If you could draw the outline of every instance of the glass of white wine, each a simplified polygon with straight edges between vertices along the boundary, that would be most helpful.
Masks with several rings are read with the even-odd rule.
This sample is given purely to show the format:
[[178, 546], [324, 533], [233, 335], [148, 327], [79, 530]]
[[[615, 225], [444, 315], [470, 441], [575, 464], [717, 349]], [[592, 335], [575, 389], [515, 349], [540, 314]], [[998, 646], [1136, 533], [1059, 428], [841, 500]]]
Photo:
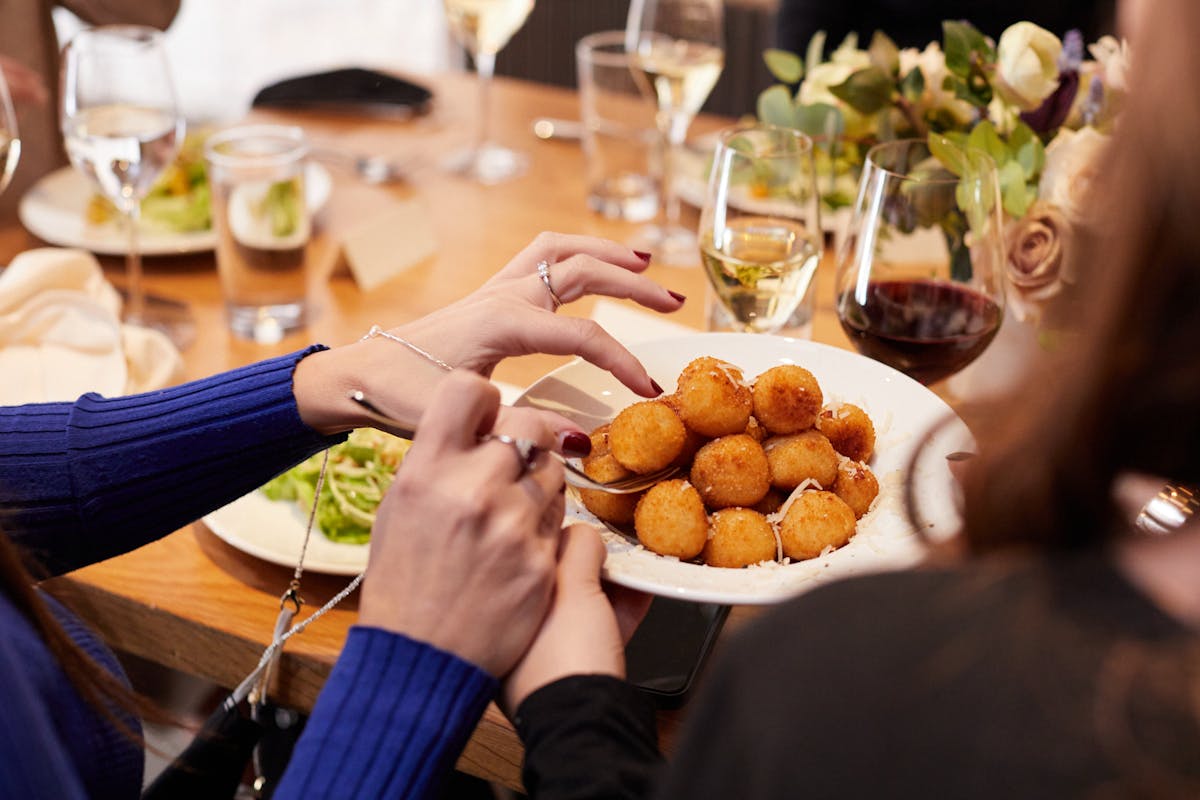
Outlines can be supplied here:
[[490, 90], [497, 54], [524, 24], [534, 5], [534, 0], [443, 0], [449, 24], [460, 44], [470, 52], [475, 63], [479, 87], [478, 129], [474, 146], [451, 156], [445, 165], [449, 170], [486, 185], [497, 184], [523, 174], [528, 166], [527, 156], [492, 142], [490, 138]]
[[680, 207], [674, 184], [674, 165], [691, 123], [712, 90], [724, 66], [722, 0], [632, 0], [626, 30], [626, 45], [631, 68], [643, 91], [657, 103], [656, 123], [665, 145], [661, 180], [664, 218], [661, 224], [643, 232], [646, 246], [654, 253], [659, 263], [678, 265], [695, 264], [696, 238], [692, 231], [679, 225]]
[[774, 333], [787, 326], [798, 308], [812, 299], [813, 278], [824, 246], [811, 138], [796, 130], [763, 125], [725, 130], [717, 144], [699, 229], [701, 258], [714, 293], [736, 326], [745, 332]]
[[159, 31], [148, 27], [118, 25], [93, 28], [78, 33], [65, 47], [62, 62], [62, 128], [69, 161], [122, 213], [128, 232], [124, 321], [160, 330], [182, 347], [189, 343], [195, 326], [185, 304], [144, 294], [139, 236], [141, 201], [162, 172], [175, 159], [185, 131]]
[[17, 125], [16, 117], [3, 72], [0, 69], [0, 194], [4, 191], [10, 181], [19, 159], [21, 145]]

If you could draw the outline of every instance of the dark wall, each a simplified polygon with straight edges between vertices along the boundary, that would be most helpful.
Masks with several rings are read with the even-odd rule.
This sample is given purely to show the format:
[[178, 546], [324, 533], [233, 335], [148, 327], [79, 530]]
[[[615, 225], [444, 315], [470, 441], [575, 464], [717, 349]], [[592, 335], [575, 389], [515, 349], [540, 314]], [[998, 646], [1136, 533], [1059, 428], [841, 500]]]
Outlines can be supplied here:
[[[624, 28], [630, 0], [538, 0], [527, 22], [497, 58], [496, 73], [552, 84], [573, 87], [576, 83], [574, 48], [576, 42], [585, 35], [598, 31]], [[755, 100], [759, 92], [773, 82], [762, 61], [761, 52], [774, 42], [775, 13], [760, 6], [750, 7], [727, 3], [725, 11], [725, 68], [705, 106], [704, 111], [735, 116], [754, 112]]]

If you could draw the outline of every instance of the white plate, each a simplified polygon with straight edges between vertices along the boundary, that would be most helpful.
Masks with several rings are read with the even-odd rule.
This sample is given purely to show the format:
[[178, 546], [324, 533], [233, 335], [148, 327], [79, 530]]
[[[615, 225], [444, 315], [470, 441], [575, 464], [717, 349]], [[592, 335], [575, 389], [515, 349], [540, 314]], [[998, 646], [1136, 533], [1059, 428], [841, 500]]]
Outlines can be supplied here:
[[[125, 255], [128, 243], [127, 236], [120, 222], [116, 221], [98, 225], [89, 223], [85, 217], [86, 208], [95, 190], [84, 176], [68, 166], [50, 173], [37, 182], [21, 199], [18, 209], [20, 221], [29, 231], [44, 241], [57, 245], [82, 248], [101, 255]], [[215, 249], [216, 239], [214, 231], [174, 232], [143, 224], [140, 234], [140, 247], [144, 256], [156, 256], [204, 252]], [[327, 201], [332, 189], [332, 178], [323, 166], [310, 162], [306, 174], [306, 189], [309, 206], [315, 214]]]
[[[297, 504], [291, 501], [272, 501], [256, 490], [205, 516], [202, 521], [217, 536], [230, 545], [251, 555], [272, 563], [295, 567], [303, 543], [307, 518]], [[365, 569], [370, 545], [337, 543], [330, 540], [316, 526], [310, 539], [305, 559], [305, 569], [329, 574], [356, 575]], [[495, 385], [500, 390], [502, 402], [511, 404], [520, 394], [519, 387], [496, 381]]]
[[[727, 604], [762, 604], [778, 602], [833, 578], [914, 565], [925, 553], [903, 510], [907, 466], [925, 430], [949, 416], [953, 421], [936, 436], [928, 452], [944, 454], [969, 447], [969, 432], [948, 406], [925, 387], [885, 365], [852, 352], [812, 342], [765, 335], [713, 333], [635, 344], [630, 348], [663, 387], [673, 387], [680, 370], [694, 358], [707, 354], [740, 366], [749, 380], [774, 365], [796, 363], [813, 372], [827, 401], [851, 402], [863, 408], [872, 419], [877, 431], [876, 453], [870, 464], [880, 483], [880, 496], [872, 510], [860, 520], [857, 534], [843, 547], [827, 555], [793, 564], [765, 564], [743, 569], [725, 569], [683, 562], [654, 554], [608, 530], [573, 498], [568, 500], [568, 517], [589, 522], [600, 529], [609, 550], [603, 570], [610, 581], [639, 590], [686, 600]], [[579, 360], [554, 371], [530, 387], [515, 404], [552, 409], [569, 417], [589, 431], [639, 399], [608, 373]], [[935, 537], [952, 530], [957, 518], [955, 504], [956, 486], [943, 457], [921, 458], [916, 473], [918, 505]]]

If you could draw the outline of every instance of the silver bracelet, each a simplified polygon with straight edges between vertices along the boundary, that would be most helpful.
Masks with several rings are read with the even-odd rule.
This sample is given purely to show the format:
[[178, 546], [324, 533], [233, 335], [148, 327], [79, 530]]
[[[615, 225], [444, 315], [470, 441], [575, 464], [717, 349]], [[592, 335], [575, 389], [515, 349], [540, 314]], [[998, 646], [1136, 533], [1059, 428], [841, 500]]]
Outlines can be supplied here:
[[1159, 491], [1140, 511], [1135, 521], [1136, 527], [1145, 532], [1153, 534], [1166, 534], [1188, 522], [1200, 509], [1200, 493], [1195, 488], [1167, 482]]
[[372, 325], [368, 332], [359, 340], [363, 341], [371, 338], [380, 337], [393, 341], [406, 347], [441, 369], [448, 372], [453, 371], [453, 367], [420, 347], [383, 329], [377, 325]]

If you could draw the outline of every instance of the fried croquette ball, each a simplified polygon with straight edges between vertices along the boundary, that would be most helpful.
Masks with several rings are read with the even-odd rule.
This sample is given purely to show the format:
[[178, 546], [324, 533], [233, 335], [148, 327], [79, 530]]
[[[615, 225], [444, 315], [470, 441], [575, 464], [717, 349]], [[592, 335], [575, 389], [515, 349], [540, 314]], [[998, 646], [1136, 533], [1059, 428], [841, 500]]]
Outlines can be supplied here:
[[634, 518], [635, 530], [642, 545], [652, 552], [685, 560], [695, 558], [703, 549], [707, 540], [709, 526], [706, 511], [700, 495], [686, 480], [676, 479], [661, 482], [650, 488], [637, 503]]
[[751, 416], [744, 432], [760, 443], [766, 439], [769, 435], [765, 428], [759, 423], [755, 417]]
[[692, 362], [684, 369], [679, 378], [676, 396], [680, 416], [688, 428], [706, 437], [717, 437], [744, 432], [746, 428], [752, 408], [751, 394], [740, 369], [729, 363], [710, 357], [703, 357]]
[[846, 544], [855, 532], [855, 515], [849, 506], [834, 493], [823, 491], [804, 491], [794, 498], [780, 526], [779, 531], [784, 555], [794, 560], [802, 560], [816, 557], [828, 547], [838, 548]]
[[758, 503], [753, 506], [753, 510], [765, 515], [773, 514], [779, 510], [787, 500], [788, 493], [772, 488], [767, 493]]
[[608, 433], [611, 426], [610, 424], [604, 424], [593, 430], [590, 437], [592, 448], [588, 456], [600, 456], [609, 453], [611, 450]]
[[[627, 525], [633, 522], [635, 509], [641, 494], [616, 494], [595, 490], [580, 489], [579, 494], [584, 506], [599, 519], [618, 525]], [[584, 460], [584, 471], [589, 477], [602, 482], [609, 482], [629, 477], [632, 473], [620, 464], [610, 452], [599, 455], [592, 455]]]
[[867, 512], [879, 491], [878, 481], [870, 469], [860, 462], [844, 459], [838, 465], [838, 476], [832, 490], [851, 508], [856, 518], [860, 518]]
[[835, 450], [853, 461], [868, 462], [873, 454], [875, 443], [875, 432], [873, 424], [868, 415], [858, 406], [846, 403], [821, 410], [815, 426], [829, 439]]
[[795, 365], [781, 365], [772, 368], [758, 376], [754, 383], [752, 395], [754, 416], [767, 430], [776, 435], [792, 434], [811, 428], [815, 423], [823, 402], [822, 392], [815, 377], [807, 370]]
[[768, 462], [762, 446], [748, 435], [736, 434], [715, 439], [702, 447], [696, 455], [690, 474], [690, 481], [710, 508], [722, 508], [734, 506], [750, 507], [759, 502], [770, 488]]
[[711, 516], [709, 537], [700, 557], [709, 566], [729, 568], [738, 568], [776, 558], [776, 538], [770, 523], [761, 513], [746, 508], [728, 508], [716, 512]]
[[678, 415], [666, 404], [655, 401], [644, 401], [632, 405], [621, 411], [611, 423], [608, 436], [612, 454], [621, 465], [636, 473], [647, 473], [669, 466], [680, 454], [686, 441], [686, 430]]
[[686, 433], [685, 442], [680, 454], [673, 463], [678, 466], [684, 469], [689, 469], [697, 453], [709, 440], [709, 439], [685, 427]]
[[790, 491], [806, 480], [813, 480], [823, 489], [831, 489], [837, 477], [838, 455], [827, 438], [817, 431], [809, 430], [801, 433], [768, 439], [763, 445], [769, 467], [771, 486]]

